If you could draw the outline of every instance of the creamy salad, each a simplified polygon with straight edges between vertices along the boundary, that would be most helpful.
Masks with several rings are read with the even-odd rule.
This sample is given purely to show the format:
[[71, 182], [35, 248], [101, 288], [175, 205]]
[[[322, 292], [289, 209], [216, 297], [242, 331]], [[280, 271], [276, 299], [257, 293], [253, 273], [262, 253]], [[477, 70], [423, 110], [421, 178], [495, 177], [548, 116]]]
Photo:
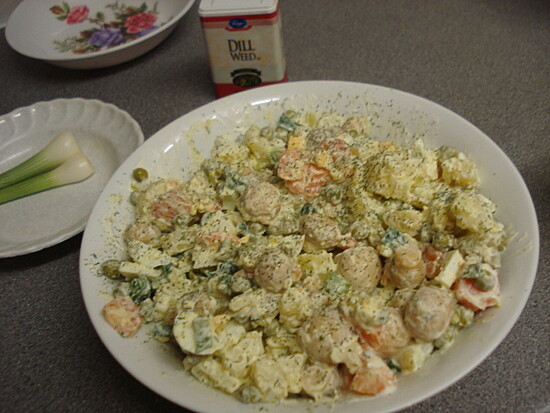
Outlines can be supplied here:
[[507, 237], [503, 225], [494, 219], [495, 205], [480, 192], [477, 167], [465, 154], [447, 146], [430, 150], [419, 139], [402, 146], [370, 135], [370, 117], [317, 114], [287, 110], [274, 125], [253, 125], [237, 139], [218, 138], [211, 157], [187, 180], [148, 178], [148, 170], [135, 169], [131, 198], [136, 218], [124, 234], [128, 259], [107, 261], [102, 265], [104, 275], [117, 281], [113, 297], [102, 309], [106, 320], [123, 337], [132, 337], [144, 323], [152, 323], [155, 339], [180, 348], [184, 369], [201, 382], [232, 395], [246, 403], [277, 402], [287, 398], [305, 398], [318, 401], [333, 400], [344, 394], [376, 395], [394, 387], [401, 375], [416, 371], [434, 353], [449, 347], [460, 332], [475, 319], [476, 314], [499, 304], [498, 268]]

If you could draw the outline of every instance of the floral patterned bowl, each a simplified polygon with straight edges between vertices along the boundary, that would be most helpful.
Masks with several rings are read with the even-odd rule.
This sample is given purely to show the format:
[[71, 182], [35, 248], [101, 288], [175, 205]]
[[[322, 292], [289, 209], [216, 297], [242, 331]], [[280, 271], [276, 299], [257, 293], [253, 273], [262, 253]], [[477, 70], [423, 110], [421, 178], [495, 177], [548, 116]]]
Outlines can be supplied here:
[[193, 5], [194, 0], [33, 0], [24, 0], [11, 14], [6, 27], [6, 37], [9, 44], [16, 51], [29, 57], [43, 60], [54, 65], [75, 69], [90, 69], [106, 67], [129, 61], [151, 50], [166, 38], [175, 28], [177, 23]]

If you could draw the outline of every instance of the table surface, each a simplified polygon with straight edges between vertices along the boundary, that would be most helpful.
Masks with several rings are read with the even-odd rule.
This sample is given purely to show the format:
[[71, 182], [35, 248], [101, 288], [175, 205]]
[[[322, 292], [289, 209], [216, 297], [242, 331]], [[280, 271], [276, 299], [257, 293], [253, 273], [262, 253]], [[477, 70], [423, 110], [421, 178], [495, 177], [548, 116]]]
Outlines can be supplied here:
[[[469, 1], [437, 0], [414, 2], [408, 0], [300, 1], [280, 0], [288, 74], [292, 81], [318, 79], [357, 81], [387, 86], [428, 98], [460, 114], [490, 136], [514, 162], [530, 190], [538, 214], [542, 244], [537, 280], [524, 311], [505, 341], [477, 369], [440, 394], [404, 411], [409, 412], [550, 412], [549, 244], [550, 220], [550, 2], [530, 0]], [[0, 322], [3, 331], [0, 341], [0, 412], [178, 412], [185, 411], [142, 386], [112, 358], [94, 331], [81, 298], [78, 269], [81, 234], [60, 244], [25, 256], [0, 259]], [[72, 71], [20, 56], [8, 46], [4, 35], [0, 35], [0, 113], [7, 113], [19, 107], [54, 98], [93, 98], [114, 104], [130, 113], [140, 123], [146, 138], [179, 116], [215, 99], [209, 72], [206, 49], [198, 17], [198, 1], [166, 41], [144, 56], [119, 66], [93, 71]]]

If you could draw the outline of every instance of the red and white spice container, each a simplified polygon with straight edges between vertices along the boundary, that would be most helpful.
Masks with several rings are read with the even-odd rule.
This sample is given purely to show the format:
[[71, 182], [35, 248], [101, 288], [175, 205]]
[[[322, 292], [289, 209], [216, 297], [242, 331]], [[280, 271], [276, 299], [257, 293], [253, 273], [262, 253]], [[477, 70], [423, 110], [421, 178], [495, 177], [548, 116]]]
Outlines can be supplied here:
[[250, 88], [287, 81], [286, 65], [284, 56], [281, 23], [278, 0], [202, 0], [199, 7], [199, 14], [207, 45], [211, 70], [216, 96], [220, 97]]

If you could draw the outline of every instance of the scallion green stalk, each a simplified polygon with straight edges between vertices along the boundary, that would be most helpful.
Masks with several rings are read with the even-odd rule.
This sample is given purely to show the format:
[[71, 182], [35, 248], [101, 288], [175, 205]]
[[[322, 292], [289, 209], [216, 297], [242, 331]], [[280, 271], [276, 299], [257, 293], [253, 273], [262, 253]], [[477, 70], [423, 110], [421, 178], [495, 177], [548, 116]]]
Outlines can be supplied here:
[[24, 162], [5, 172], [0, 174], [0, 188], [4, 188], [16, 183], [52, 170], [61, 165], [69, 159], [74, 156], [81, 153], [80, 149], [72, 133], [66, 132], [56, 137], [45, 147], [39, 152]]
[[63, 164], [52, 170], [45, 173], [14, 184], [10, 186], [0, 189], [0, 204], [8, 202], [25, 196], [64, 185], [81, 181], [91, 176], [94, 172], [93, 164], [81, 153], [77, 153]]

